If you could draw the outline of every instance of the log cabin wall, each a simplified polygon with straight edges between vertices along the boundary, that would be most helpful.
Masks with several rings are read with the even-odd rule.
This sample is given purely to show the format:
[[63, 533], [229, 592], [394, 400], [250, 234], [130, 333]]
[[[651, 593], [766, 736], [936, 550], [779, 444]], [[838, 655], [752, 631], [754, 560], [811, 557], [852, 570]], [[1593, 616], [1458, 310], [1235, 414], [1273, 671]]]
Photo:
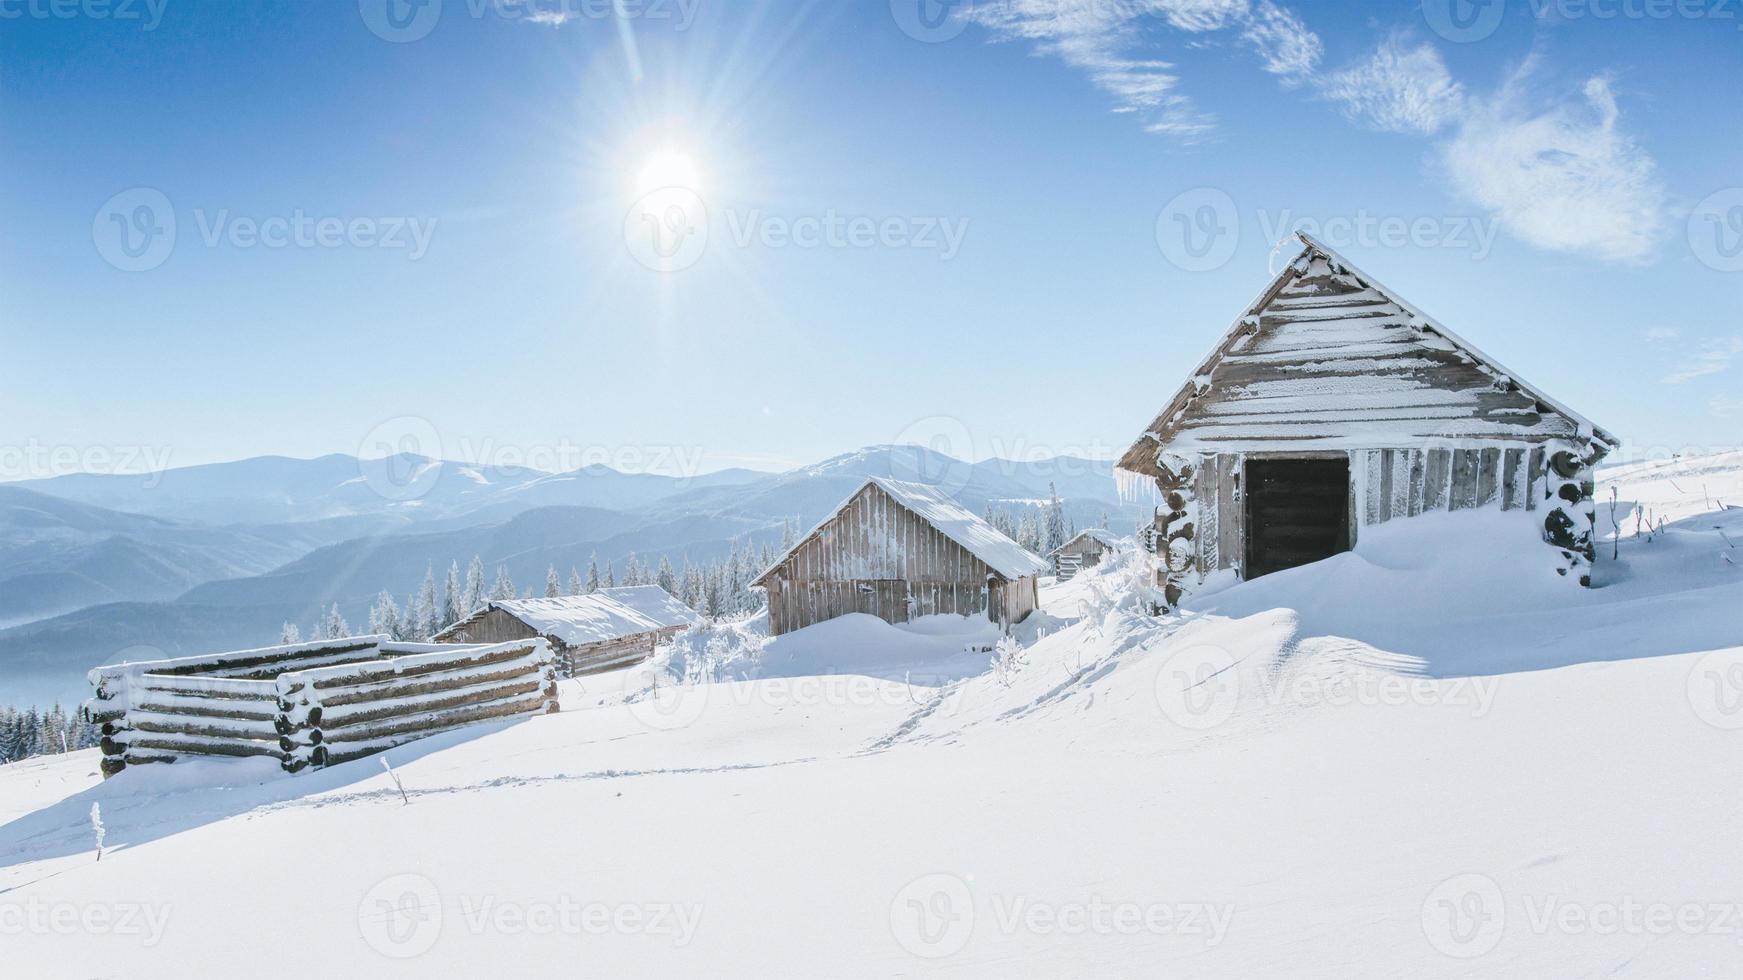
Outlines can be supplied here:
[[[1464, 448], [1350, 450], [1336, 453], [1264, 453], [1264, 459], [1347, 457], [1350, 463], [1349, 520], [1352, 547], [1363, 528], [1429, 512], [1498, 507], [1504, 510], [1537, 510], [1546, 495], [1545, 473], [1546, 451], [1544, 446], [1498, 444]], [[1209, 453], [1198, 457], [1193, 487], [1199, 519], [1194, 530], [1196, 569], [1200, 577], [1228, 568], [1244, 575], [1243, 563], [1246, 555], [1245, 453]]]
[[870, 483], [765, 577], [771, 633], [780, 634], [850, 613], [869, 613], [894, 624], [908, 621], [911, 615], [949, 614], [976, 615], [1002, 609], [1006, 622], [1016, 622], [1037, 606], [1034, 576], [1009, 584], [976, 556]]

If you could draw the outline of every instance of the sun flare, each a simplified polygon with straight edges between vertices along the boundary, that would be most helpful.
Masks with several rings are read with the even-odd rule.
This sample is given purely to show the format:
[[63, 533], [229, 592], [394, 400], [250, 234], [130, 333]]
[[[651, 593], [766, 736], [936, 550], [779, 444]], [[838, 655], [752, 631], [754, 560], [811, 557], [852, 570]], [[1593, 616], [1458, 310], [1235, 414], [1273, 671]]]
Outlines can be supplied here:
[[636, 186], [638, 193], [645, 194], [665, 188], [677, 187], [700, 191], [700, 171], [689, 154], [670, 148], [660, 150], [648, 158], [637, 175]]

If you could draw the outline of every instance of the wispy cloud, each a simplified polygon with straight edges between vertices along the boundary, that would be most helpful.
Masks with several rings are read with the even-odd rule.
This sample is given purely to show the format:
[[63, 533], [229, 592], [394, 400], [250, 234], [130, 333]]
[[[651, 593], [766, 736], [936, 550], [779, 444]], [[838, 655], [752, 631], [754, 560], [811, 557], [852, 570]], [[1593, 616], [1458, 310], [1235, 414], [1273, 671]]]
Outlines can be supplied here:
[[1355, 123], [1380, 130], [1438, 139], [1435, 155], [1457, 195], [1487, 211], [1514, 236], [1538, 248], [1626, 261], [1644, 259], [1657, 247], [1667, 229], [1666, 196], [1652, 157], [1625, 132], [1611, 83], [1603, 76], [1589, 78], [1576, 95], [1544, 98], [1541, 85], [1529, 84], [1537, 59], [1529, 59], [1491, 95], [1477, 95], [1452, 76], [1438, 50], [1403, 33], [1391, 33], [1365, 58], [1330, 74], [1318, 71], [1325, 50], [1319, 36], [1293, 11], [1271, 0], [1003, 0], [974, 7], [968, 15], [1002, 40], [1031, 42], [1037, 54], [1054, 57], [1083, 72], [1113, 100], [1113, 111], [1138, 115], [1147, 130], [1192, 143], [1215, 132], [1217, 118], [1199, 105], [1173, 62], [1155, 57], [1158, 32], [1186, 35], [1181, 47], [1198, 47], [1219, 32], [1231, 34], [1257, 54], [1260, 68], [1278, 76], [1285, 87], [1304, 86], [1333, 103]]
[[1607, 79], [1594, 76], [1582, 88], [1583, 102], [1571, 100], [1535, 110], [1527, 102], [1524, 83], [1533, 68], [1528, 62], [1491, 101], [1471, 105], [1455, 136], [1442, 149], [1441, 158], [1458, 191], [1495, 214], [1514, 235], [1542, 249], [1593, 254], [1606, 259], [1629, 260], [1647, 257], [1661, 239], [1665, 228], [1665, 194], [1653, 158], [1621, 130], [1616, 100]]
[[1644, 332], [1644, 336], [1647, 341], [1653, 343], [1661, 343], [1675, 339], [1681, 335], [1680, 329], [1672, 327], [1664, 327], [1660, 326], [1649, 328]]
[[1463, 86], [1453, 80], [1437, 50], [1425, 43], [1411, 46], [1405, 34], [1395, 34], [1385, 40], [1367, 60], [1327, 76], [1322, 86], [1322, 94], [1337, 103], [1351, 120], [1390, 132], [1434, 135], [1465, 112], [1466, 98]]
[[1145, 54], [1149, 29], [1159, 25], [1192, 36], [1232, 30], [1259, 55], [1261, 67], [1291, 85], [1312, 73], [1322, 55], [1322, 43], [1295, 14], [1268, 0], [1252, 3], [1247, 0], [1008, 0], [972, 8], [967, 15], [1003, 40], [1032, 42], [1038, 54], [1054, 57], [1086, 73], [1094, 84], [1112, 97], [1114, 111], [1137, 114], [1147, 130], [1194, 143], [1215, 130], [1215, 116], [1200, 110], [1184, 90], [1174, 64]]
[[1670, 385], [1682, 384], [1694, 379], [1724, 372], [1729, 369], [1739, 354], [1743, 354], [1743, 338], [1729, 337], [1707, 342], [1680, 364], [1674, 372], [1661, 378], [1662, 383]]

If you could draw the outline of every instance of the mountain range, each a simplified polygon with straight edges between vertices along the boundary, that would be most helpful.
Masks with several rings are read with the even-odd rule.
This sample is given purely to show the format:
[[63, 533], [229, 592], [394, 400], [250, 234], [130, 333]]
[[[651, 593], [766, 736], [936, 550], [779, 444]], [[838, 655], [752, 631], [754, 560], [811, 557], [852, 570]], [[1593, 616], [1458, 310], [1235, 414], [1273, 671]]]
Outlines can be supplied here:
[[373, 460], [334, 455], [307, 460], [267, 457], [177, 469], [150, 476], [75, 475], [0, 486], [0, 704], [82, 698], [86, 670], [101, 663], [270, 644], [286, 621], [308, 626], [333, 604], [357, 627], [381, 589], [403, 597], [420, 583], [429, 568], [441, 579], [450, 563], [482, 558], [492, 579], [500, 566], [521, 586], [542, 585], [548, 567], [585, 569], [591, 556], [621, 567], [632, 553], [643, 563], [716, 560], [737, 543], [776, 544], [789, 519], [808, 529], [872, 475], [938, 485], [970, 509], [1039, 507], [1056, 484], [1072, 524], [1131, 526], [1139, 515], [1119, 501], [1109, 463], [1068, 457], [1026, 462], [993, 459], [970, 463], [915, 446], [874, 446], [782, 473], [729, 470], [691, 477], [623, 473], [599, 465], [561, 474], [404, 456]]

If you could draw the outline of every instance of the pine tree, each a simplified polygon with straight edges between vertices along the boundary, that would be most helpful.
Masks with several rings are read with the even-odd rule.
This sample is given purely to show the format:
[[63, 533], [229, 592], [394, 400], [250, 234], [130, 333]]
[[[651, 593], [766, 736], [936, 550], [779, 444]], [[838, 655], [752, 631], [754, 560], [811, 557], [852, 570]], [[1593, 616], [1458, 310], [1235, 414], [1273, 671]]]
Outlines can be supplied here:
[[444, 588], [441, 622], [443, 629], [458, 622], [470, 613], [470, 609], [462, 609], [463, 598], [457, 561], [451, 561]]
[[428, 638], [423, 631], [427, 618], [419, 607], [419, 593], [415, 591], [409, 594], [401, 616], [401, 627], [397, 638], [403, 642], [420, 642]]
[[679, 590], [679, 585], [676, 574], [668, 558], [662, 555], [656, 575], [656, 583], [669, 594], [676, 596]]
[[641, 578], [642, 574], [638, 559], [634, 552], [631, 552], [627, 559], [625, 575], [623, 584], [629, 586], [637, 586], [642, 584]]
[[608, 560], [606, 567], [603, 585], [604, 588], [615, 588], [616, 585], [613, 561]]
[[433, 572], [433, 564], [427, 564], [426, 575], [420, 593], [419, 601], [421, 618], [419, 622], [420, 630], [426, 638], [434, 636], [445, 625], [440, 622], [442, 613]]
[[592, 553], [590, 557], [589, 566], [585, 589], [586, 593], [590, 594], [598, 591], [601, 586], [601, 582], [596, 553]]
[[499, 565], [497, 578], [492, 588], [490, 598], [494, 600], [514, 599], [517, 595], [513, 582], [509, 575], [505, 565]]
[[400, 610], [391, 593], [382, 589], [370, 610], [368, 632], [372, 634], [386, 634], [398, 639], [402, 638], [403, 627]]
[[578, 595], [583, 594], [584, 586], [583, 582], [578, 571], [572, 566], [567, 588], [567, 594], [572, 595]]
[[554, 564], [550, 564], [548, 568], [544, 596], [548, 598], [555, 598], [562, 595], [562, 583], [558, 572]]
[[480, 556], [475, 554], [468, 567], [464, 595], [462, 617], [469, 615], [483, 607], [488, 600], [484, 566]]
[[296, 644], [302, 642], [301, 633], [298, 627], [294, 622], [286, 621], [281, 628], [280, 644]]
[[323, 638], [332, 639], [345, 638], [351, 635], [350, 628], [341, 614], [338, 605], [334, 603], [327, 614], [324, 623]]
[[1050, 503], [1047, 508], [1045, 519], [1044, 539], [1041, 548], [1033, 549], [1045, 554], [1050, 554], [1066, 542], [1066, 526], [1062, 502], [1059, 497], [1054, 483], [1050, 481], [1049, 486]]

